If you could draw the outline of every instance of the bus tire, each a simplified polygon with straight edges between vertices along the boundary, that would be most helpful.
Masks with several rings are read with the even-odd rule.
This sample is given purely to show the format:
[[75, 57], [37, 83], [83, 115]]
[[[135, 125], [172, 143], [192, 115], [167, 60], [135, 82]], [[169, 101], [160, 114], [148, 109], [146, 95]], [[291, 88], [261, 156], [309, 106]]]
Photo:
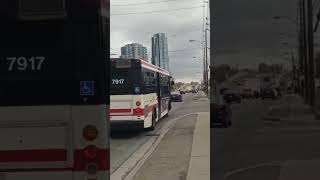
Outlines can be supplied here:
[[151, 122], [152, 120], [151, 124], [152, 123], [150, 127], [148, 129], [149, 131], [153, 131], [155, 129], [156, 123], [156, 111], [157, 110], [153, 109], [152, 116]]

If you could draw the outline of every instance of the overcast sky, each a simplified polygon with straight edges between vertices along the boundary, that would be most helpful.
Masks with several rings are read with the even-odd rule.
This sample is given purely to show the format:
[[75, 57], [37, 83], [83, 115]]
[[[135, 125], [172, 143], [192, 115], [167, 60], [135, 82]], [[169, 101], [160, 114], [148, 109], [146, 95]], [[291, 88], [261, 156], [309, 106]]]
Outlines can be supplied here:
[[[256, 66], [259, 62], [276, 63], [281, 63], [285, 62], [284, 58], [282, 54], [290, 49], [295, 48], [297, 43], [296, 36], [296, 27], [293, 22], [284, 18], [275, 21], [272, 17], [277, 16], [289, 17], [290, 19], [295, 21], [297, 9], [297, 0], [214, 0], [213, 14], [214, 18], [212, 23], [214, 24], [213, 37], [213, 41], [214, 57], [215, 63], [219, 64], [223, 63], [244, 66]], [[280, 43], [285, 41], [289, 43], [289, 49]], [[281, 35], [282, 32], [286, 35]]]
[[[202, 57], [201, 46], [200, 42], [194, 42], [190, 43], [189, 40], [195, 40], [202, 41], [203, 9], [203, 0], [117, 0], [110, 0], [111, 16], [111, 54], [118, 54], [111, 57], [116, 57], [120, 55], [120, 48], [128, 43], [140, 43], [147, 47], [148, 51], [149, 62], [151, 62], [151, 38], [153, 34], [160, 32], [166, 33], [168, 37], [168, 44], [170, 63], [170, 70], [176, 80], [189, 82], [192, 80], [200, 81], [202, 75], [203, 67], [202, 60], [193, 58], [194, 57]], [[150, 13], [141, 13], [144, 12], [149, 12], [152, 11], [162, 11], [164, 12]], [[136, 14], [128, 14], [130, 13], [138, 13]]]

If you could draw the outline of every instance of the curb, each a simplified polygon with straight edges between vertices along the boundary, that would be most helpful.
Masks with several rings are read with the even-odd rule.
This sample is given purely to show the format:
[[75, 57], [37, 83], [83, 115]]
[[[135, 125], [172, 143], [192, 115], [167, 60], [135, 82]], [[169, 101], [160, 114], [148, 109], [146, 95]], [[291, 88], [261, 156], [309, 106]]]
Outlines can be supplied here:
[[210, 130], [209, 126], [210, 122], [210, 112], [205, 112], [207, 113], [198, 113], [198, 115], [195, 127], [193, 134], [192, 150], [191, 151], [188, 170], [186, 180], [192, 180], [197, 179], [199, 180], [210, 179]]

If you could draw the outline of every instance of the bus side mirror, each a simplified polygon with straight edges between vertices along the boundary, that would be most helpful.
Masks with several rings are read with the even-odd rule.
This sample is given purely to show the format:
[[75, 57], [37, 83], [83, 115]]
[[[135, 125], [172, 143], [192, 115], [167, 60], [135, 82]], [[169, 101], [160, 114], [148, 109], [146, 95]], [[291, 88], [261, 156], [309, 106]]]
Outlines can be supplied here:
[[171, 81], [171, 85], [173, 86], [174, 85], [174, 81]]

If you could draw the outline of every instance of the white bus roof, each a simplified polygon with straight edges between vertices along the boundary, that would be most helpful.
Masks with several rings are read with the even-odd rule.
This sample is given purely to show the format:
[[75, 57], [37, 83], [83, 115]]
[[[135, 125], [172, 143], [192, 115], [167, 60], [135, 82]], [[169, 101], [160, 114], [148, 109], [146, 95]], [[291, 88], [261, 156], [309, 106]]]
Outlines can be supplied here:
[[[158, 72], [168, 76], [171, 76], [169, 72], [169, 71], [166, 70], [159, 67], [148, 62], [141, 59], [126, 59], [129, 60], [139, 60], [141, 62], [141, 66], [150, 70]], [[109, 58], [112, 60], [117, 60], [124, 59], [126, 58]]]

